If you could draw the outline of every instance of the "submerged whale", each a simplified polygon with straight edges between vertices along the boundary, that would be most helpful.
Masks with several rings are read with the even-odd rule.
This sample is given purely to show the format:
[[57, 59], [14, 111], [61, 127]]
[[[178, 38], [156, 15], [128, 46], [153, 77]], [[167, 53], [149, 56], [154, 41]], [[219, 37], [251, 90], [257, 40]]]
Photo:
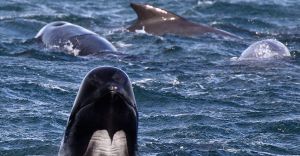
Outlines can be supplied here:
[[55, 21], [57, 22], [52, 22], [44, 26], [37, 34], [35, 38], [41, 41], [46, 47], [51, 48], [57, 48], [59, 49], [75, 55], [79, 55], [83, 56], [99, 52], [110, 51], [116, 51], [116, 48], [108, 41], [104, 38], [97, 34], [91, 31], [80, 26], [63, 21]]
[[116, 156], [135, 156], [137, 148], [137, 139], [138, 117], [135, 98], [130, 81], [126, 73], [119, 69], [111, 67], [100, 67], [95, 69], [94, 69], [87, 74], [82, 83], [73, 106], [67, 125], [62, 143], [59, 152], [59, 156]]
[[259, 41], [252, 44], [245, 50], [243, 52], [239, 58], [237, 59], [242, 60], [248, 60], [263, 59], [282, 58], [286, 57], [290, 57], [291, 55], [288, 49], [285, 45], [278, 41], [273, 39], [268, 39], [260, 41]]
[[131, 7], [133, 8], [136, 13], [138, 17], [137, 21], [127, 29], [132, 32], [138, 31], [139, 30], [143, 30], [148, 33], [156, 35], [171, 34], [186, 36], [193, 36], [202, 35], [207, 33], [211, 33], [223, 36], [231, 37], [236, 38], [240, 38], [240, 37], [225, 31], [208, 26], [191, 22], [184, 18], [166, 10], [154, 7], [150, 5], [146, 5], [131, 3]]

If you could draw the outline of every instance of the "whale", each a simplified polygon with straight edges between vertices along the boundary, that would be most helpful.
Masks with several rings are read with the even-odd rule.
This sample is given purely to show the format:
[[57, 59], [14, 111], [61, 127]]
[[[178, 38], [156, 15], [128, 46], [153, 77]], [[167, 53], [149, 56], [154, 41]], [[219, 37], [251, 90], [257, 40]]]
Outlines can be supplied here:
[[78, 25], [63, 21], [55, 21], [48, 24], [41, 28], [34, 38], [39, 41], [40, 41], [48, 48], [58, 49], [77, 56], [84, 56], [100, 52], [110, 51], [115, 52], [116, 48], [107, 40], [94, 32], [91, 31]]
[[222, 36], [230, 37], [235, 38], [241, 38], [228, 32], [218, 29], [202, 24], [200, 24], [189, 21], [186, 19], [169, 11], [159, 8], [146, 4], [147, 5], [142, 4], [132, 3], [130, 5], [137, 14], [137, 19], [134, 24], [126, 29], [131, 32], [136, 32], [142, 30], [148, 33], [156, 35], [173, 34], [183, 36], [198, 36], [210, 33]]
[[137, 139], [138, 119], [138, 115], [135, 98], [131, 83], [126, 73], [118, 68], [110, 67], [99, 67], [90, 71], [85, 77], [82, 82], [71, 111], [67, 124], [58, 155], [61, 156], [94, 156], [98, 155], [105, 156], [135, 156], [137, 152]]
[[252, 44], [246, 49], [244, 50], [238, 59], [239, 60], [250, 60], [269, 59], [278, 59], [287, 57], [291, 57], [291, 55], [288, 48], [282, 43], [280, 41], [273, 39], [266, 39], [264, 40], [258, 41]]

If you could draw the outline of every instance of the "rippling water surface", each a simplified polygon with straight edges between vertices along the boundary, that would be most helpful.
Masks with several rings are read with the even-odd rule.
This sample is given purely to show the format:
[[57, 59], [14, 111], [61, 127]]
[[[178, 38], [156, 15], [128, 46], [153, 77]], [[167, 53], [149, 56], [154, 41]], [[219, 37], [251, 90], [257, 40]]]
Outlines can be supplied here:
[[[113, 1], [95, 0], [80, 1], [66, 0], [12, 0], [8, 1], [0, 0], [0, 141], [0, 156], [13, 155], [56, 155], [71, 108], [82, 79], [88, 71], [99, 66], [115, 66], [127, 72], [132, 81], [140, 115], [138, 142], [140, 155], [146, 156], [189, 155], [300, 155], [300, 60], [299, 56], [300, 46], [300, 4], [298, 0], [189, 0], [185, 1], [177, 0], [136, 1], [134, 2], [147, 3], [167, 9], [198, 23], [203, 23], [242, 36], [243, 40], [231, 40], [212, 36], [192, 37], [182, 37], [174, 35], [157, 36], [146, 34], [128, 32], [124, 29], [134, 22], [136, 15], [129, 5], [130, 1], [118, 0]], [[111, 41], [123, 55], [78, 57], [47, 49], [29, 40], [47, 23], [59, 20], [72, 22], [96, 32]], [[291, 59], [267, 61], [240, 62], [232, 61], [232, 57], [238, 57], [252, 42], [273, 37], [286, 45], [294, 55]]]

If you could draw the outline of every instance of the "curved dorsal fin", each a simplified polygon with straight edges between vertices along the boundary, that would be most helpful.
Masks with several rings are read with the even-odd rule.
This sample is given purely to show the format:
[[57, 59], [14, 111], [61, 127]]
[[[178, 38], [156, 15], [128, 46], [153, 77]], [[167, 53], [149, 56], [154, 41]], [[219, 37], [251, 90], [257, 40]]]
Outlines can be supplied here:
[[130, 5], [135, 11], [138, 17], [138, 21], [145, 20], [156, 18], [164, 18], [173, 20], [178, 19], [183, 19], [183, 18], [175, 14], [165, 10], [151, 6], [152, 5], [145, 5], [133, 3], [130, 4]]

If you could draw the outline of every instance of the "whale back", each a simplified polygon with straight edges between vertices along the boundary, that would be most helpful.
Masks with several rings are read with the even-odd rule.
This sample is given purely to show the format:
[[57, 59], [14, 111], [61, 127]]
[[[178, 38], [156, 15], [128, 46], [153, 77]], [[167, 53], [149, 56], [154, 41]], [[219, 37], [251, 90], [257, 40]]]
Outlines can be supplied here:
[[190, 36], [201, 35], [207, 33], [213, 33], [221, 35], [226, 36], [237, 38], [240, 38], [228, 32], [227, 32], [204, 25], [191, 22], [184, 18], [169, 11], [151, 6], [152, 5], [146, 5], [131, 3], [131, 6], [136, 13], [138, 17], [138, 18], [135, 23], [128, 28], [128, 30], [133, 32], [136, 31], [141, 30], [151, 34], [159, 35], [168, 34], [173, 34], [186, 36]]

